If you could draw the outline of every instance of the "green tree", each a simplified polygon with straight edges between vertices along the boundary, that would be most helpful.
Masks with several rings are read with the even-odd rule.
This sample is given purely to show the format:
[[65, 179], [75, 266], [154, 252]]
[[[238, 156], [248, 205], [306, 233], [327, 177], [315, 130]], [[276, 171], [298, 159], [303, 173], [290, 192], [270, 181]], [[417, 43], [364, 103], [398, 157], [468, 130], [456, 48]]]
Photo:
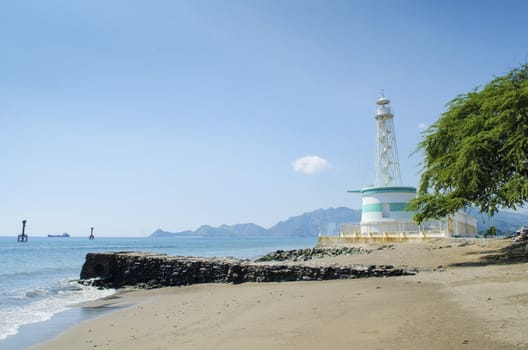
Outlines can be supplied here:
[[486, 238], [492, 237], [496, 236], [497, 232], [496, 228], [495, 226], [491, 226], [485, 231], [484, 236]]
[[418, 222], [446, 216], [461, 208], [474, 206], [491, 216], [501, 208], [515, 209], [528, 201], [528, 65], [526, 64], [512, 70], [504, 76], [499, 76], [484, 86], [456, 97], [447, 105], [447, 109], [436, 122], [425, 131], [417, 150], [424, 153], [423, 167], [417, 197], [412, 203], [412, 208], [418, 211], [414, 219]]

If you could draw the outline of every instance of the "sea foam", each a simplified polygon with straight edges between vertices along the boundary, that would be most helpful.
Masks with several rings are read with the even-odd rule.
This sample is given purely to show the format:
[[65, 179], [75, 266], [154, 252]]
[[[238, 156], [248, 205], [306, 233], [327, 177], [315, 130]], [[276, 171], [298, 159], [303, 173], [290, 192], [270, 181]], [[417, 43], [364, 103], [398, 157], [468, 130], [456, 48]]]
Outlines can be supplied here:
[[7, 338], [8, 336], [17, 334], [19, 328], [23, 325], [49, 320], [54, 315], [60, 312], [67, 310], [76, 304], [106, 297], [114, 293], [116, 290], [108, 289], [102, 290], [94, 287], [82, 285], [75, 281], [67, 280], [63, 280], [58, 283], [48, 288], [38, 288], [21, 293], [17, 298], [24, 299], [28, 302], [18, 306], [13, 306], [0, 309], [0, 340]]

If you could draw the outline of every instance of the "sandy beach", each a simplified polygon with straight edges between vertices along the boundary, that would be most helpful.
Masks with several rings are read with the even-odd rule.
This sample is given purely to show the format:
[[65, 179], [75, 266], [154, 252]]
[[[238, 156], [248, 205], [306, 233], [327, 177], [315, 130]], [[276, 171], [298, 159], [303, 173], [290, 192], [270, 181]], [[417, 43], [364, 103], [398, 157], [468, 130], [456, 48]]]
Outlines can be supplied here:
[[525, 244], [510, 248], [510, 241], [481, 239], [467, 240], [455, 239], [365, 246], [373, 251], [369, 254], [333, 257], [307, 261], [306, 264], [389, 264], [419, 270], [414, 276], [341, 280], [273, 283], [209, 284], [135, 291], [123, 290], [110, 299], [98, 301], [84, 307], [128, 306], [80, 324], [48, 342], [35, 346], [30, 349], [343, 349], [528, 349], [528, 261]]

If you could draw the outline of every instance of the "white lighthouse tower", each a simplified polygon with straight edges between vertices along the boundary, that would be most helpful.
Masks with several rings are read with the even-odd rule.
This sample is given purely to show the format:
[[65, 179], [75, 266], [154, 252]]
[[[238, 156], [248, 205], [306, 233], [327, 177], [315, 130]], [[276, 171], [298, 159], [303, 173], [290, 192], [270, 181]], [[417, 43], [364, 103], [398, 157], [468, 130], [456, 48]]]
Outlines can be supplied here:
[[415, 213], [407, 209], [410, 200], [416, 196], [416, 188], [402, 185], [394, 124], [392, 112], [390, 106], [390, 100], [382, 96], [376, 103], [378, 105], [375, 118], [377, 127], [376, 134], [376, 171], [375, 186], [365, 188], [359, 191], [362, 195], [361, 233], [369, 233], [373, 232], [380, 233], [391, 231], [401, 231], [402, 224], [412, 222], [412, 218]]
[[378, 106], [376, 114], [376, 144], [377, 148], [376, 171], [376, 177], [375, 186], [384, 186], [401, 185], [401, 177], [397, 149], [393, 118], [389, 104], [390, 100], [382, 96], [376, 103]]

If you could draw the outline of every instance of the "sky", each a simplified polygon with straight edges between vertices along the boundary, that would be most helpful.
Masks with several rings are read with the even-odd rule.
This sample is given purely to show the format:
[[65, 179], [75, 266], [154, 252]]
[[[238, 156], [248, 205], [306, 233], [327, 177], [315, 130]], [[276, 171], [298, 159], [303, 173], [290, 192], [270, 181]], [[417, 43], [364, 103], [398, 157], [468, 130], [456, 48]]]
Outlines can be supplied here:
[[421, 156], [413, 153], [424, 129], [442, 114], [451, 100], [528, 61], [528, 3], [524, 1], [381, 1], [330, 0], [118, 1], [21, 0], [0, 2], [0, 235], [17, 235], [23, 219], [28, 219], [28, 233], [35, 235], [68, 232], [73, 235], [88, 235], [92, 225], [99, 236], [145, 236], [160, 228], [173, 232], [202, 226], [252, 222], [266, 227], [309, 210], [343, 206], [360, 209], [361, 198], [345, 191], [373, 185], [375, 173], [375, 103], [382, 91], [392, 102], [403, 185], [418, 186]]

